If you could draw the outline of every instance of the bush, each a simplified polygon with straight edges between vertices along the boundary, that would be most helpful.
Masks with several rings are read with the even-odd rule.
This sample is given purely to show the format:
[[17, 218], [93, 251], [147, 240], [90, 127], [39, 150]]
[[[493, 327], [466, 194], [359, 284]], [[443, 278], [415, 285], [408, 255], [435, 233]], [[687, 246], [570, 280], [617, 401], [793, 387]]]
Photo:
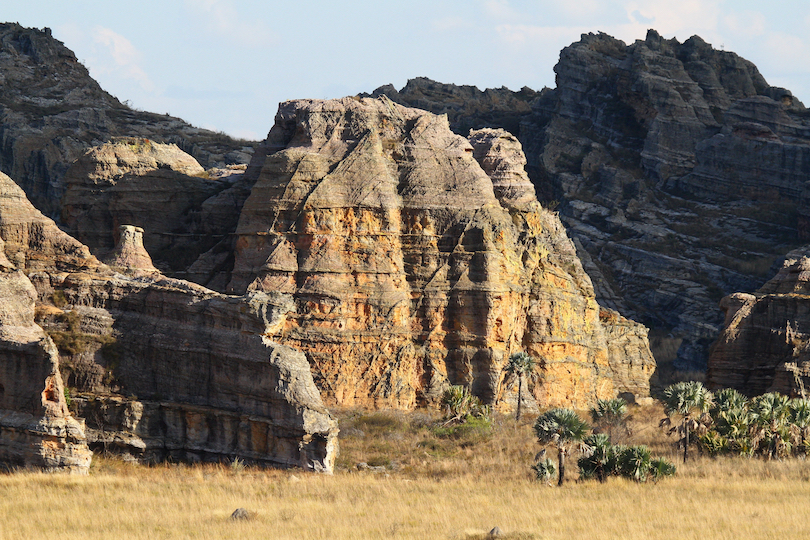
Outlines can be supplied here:
[[548, 458], [546, 458], [537, 462], [532, 468], [538, 481], [549, 482], [554, 476], [556, 472], [556, 468], [552, 460]]
[[446, 409], [445, 425], [452, 423], [464, 423], [471, 417], [483, 418], [487, 420], [491, 420], [492, 412], [490, 407], [482, 404], [478, 398], [470, 393], [470, 392], [465, 386], [455, 385], [447, 389], [443, 395], [442, 402]]
[[632, 479], [638, 482], [645, 482], [649, 477], [656, 481], [665, 476], [670, 476], [674, 474], [676, 469], [671, 463], [662, 458], [651, 458], [649, 449], [644, 445], [636, 446], [611, 445], [606, 434], [592, 434], [583, 441], [591, 448], [591, 452], [577, 461], [580, 471], [580, 479], [596, 479], [603, 483], [610, 476], [621, 476]]

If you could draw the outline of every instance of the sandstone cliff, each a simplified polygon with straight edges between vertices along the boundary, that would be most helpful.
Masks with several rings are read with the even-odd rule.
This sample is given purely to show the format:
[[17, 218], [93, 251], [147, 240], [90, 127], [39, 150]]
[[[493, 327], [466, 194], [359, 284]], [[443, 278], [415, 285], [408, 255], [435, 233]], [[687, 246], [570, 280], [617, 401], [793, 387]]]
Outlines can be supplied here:
[[78, 421], [68, 412], [56, 348], [51, 340], [34, 321], [36, 291], [26, 275], [11, 264], [7, 258], [0, 239], [0, 342], [0, 461], [11, 465], [87, 474], [92, 455], [88, 448], [83, 422]]
[[110, 142], [90, 148], [71, 165], [64, 177], [65, 192], [62, 201], [61, 218], [68, 231], [100, 257], [105, 258], [116, 243], [120, 224], [131, 224], [142, 228], [145, 247], [160, 268], [175, 277], [185, 277], [187, 268], [224, 238], [228, 240], [235, 229], [242, 202], [247, 195], [235, 195], [246, 190], [241, 185], [243, 169], [239, 167], [205, 170], [195, 159], [174, 145], [167, 145], [140, 138], [117, 138]]
[[[257, 178], [242, 211], [236, 233], [235, 262], [228, 290], [234, 293], [275, 291], [289, 296], [294, 307], [271, 337], [308, 353], [317, 384], [330, 402], [345, 405], [407, 408], [435, 401], [448, 384], [465, 384], [488, 403], [504, 399], [503, 366], [511, 351], [525, 350], [540, 360], [533, 396], [544, 405], [585, 406], [623, 390], [646, 394], [654, 363], [646, 344], [646, 331], [625, 320], [638, 340], [626, 339], [639, 364], [629, 367], [626, 352], [608, 348], [593, 289], [557, 216], [539, 206], [523, 169], [525, 161], [518, 142], [505, 131], [486, 130], [471, 133], [469, 140], [451, 133], [446, 117], [400, 106], [383, 97], [323, 101], [303, 100], [282, 103], [267, 141], [257, 151], [245, 175]], [[624, 370], [626, 376], [618, 382], [613, 373]]]
[[247, 162], [252, 151], [250, 143], [194, 127], [175, 117], [132, 110], [99, 87], [73, 53], [51, 35], [49, 30], [26, 29], [17, 24], [4, 23], [0, 28], [0, 169], [18, 182], [33, 203], [47, 215], [58, 216], [60, 212], [59, 202], [64, 191], [64, 175], [70, 164], [92, 146], [101, 144], [115, 136], [148, 138], [157, 142], [174, 143], [192, 155], [207, 168]]
[[807, 312], [810, 305], [810, 260], [804, 250], [791, 254], [775, 277], [754, 293], [735, 293], [723, 299], [721, 306], [725, 312], [724, 328], [709, 357], [707, 377], [707, 384], [713, 387], [733, 387], [750, 396], [772, 391], [790, 395], [799, 395], [805, 390], [810, 390], [810, 370], [810, 319]]
[[[226, 296], [191, 283], [165, 277], [147, 267], [139, 229], [127, 226], [112, 260], [127, 276], [99, 263], [86, 247], [60, 230], [29, 203], [21, 189], [0, 173], [0, 233], [4, 274], [0, 280], [0, 330], [4, 341], [0, 342], [0, 460], [50, 467], [69, 466], [81, 457], [85, 469], [89, 463], [87, 446], [121, 450], [143, 460], [168, 458], [213, 460], [237, 457], [260, 463], [331, 471], [336, 453], [337, 426], [322, 402], [303, 354], [267, 339], [289, 308], [272, 295]], [[62, 379], [72, 388], [75, 413], [87, 420], [86, 442], [83, 427], [67, 415]], [[47, 448], [55, 458], [43, 452], [39, 462], [28, 454], [36, 447]], [[57, 345], [34, 322], [34, 301], [37, 320]], [[36, 421], [42, 415], [50, 422]]]
[[475, 111], [488, 103], [487, 92], [417, 79], [398, 92], [386, 87], [377, 90], [404, 104], [417, 103], [435, 112], [450, 110], [456, 132], [466, 135], [468, 125], [502, 127], [521, 121], [517, 135], [527, 155], [527, 171], [541, 200], [559, 204], [560, 216], [586, 264], [601, 304], [652, 327], [659, 339], [680, 344], [675, 364], [691, 370], [705, 366], [708, 348], [719, 332], [723, 316], [715, 306], [723, 295], [742, 290], [755, 290], [768, 278], [772, 262], [798, 245], [797, 235], [806, 235], [810, 204], [805, 184], [810, 143], [810, 124], [804, 107], [788, 90], [769, 86], [754, 65], [731, 52], [716, 50], [696, 35], [682, 43], [650, 31], [645, 39], [628, 45], [605, 34], [584, 34], [581, 40], [563, 49], [556, 67], [556, 89], [544, 89], [525, 106], [526, 91], [498, 90], [498, 104], [485, 119]]

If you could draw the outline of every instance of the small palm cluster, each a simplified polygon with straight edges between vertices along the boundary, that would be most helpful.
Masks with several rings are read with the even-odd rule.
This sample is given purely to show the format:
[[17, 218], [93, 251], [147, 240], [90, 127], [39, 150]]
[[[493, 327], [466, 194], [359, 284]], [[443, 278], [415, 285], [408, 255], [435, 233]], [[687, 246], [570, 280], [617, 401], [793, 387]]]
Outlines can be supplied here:
[[604, 483], [609, 476], [621, 476], [641, 482], [651, 479], [656, 482], [661, 478], [675, 474], [676, 470], [675, 466], [663, 458], [653, 458], [645, 445], [629, 446], [611, 444], [607, 434], [601, 433], [596, 433], [590, 435], [583, 440], [589, 449], [588, 453], [578, 460], [578, 464], [581, 478], [588, 479], [594, 478]]
[[[650, 478], [655, 480], [675, 473], [675, 467], [664, 459], [651, 457], [649, 450], [646, 446], [635, 446], [613, 445], [609, 433], [593, 433], [588, 435], [589, 427], [572, 409], [557, 408], [550, 410], [538, 417], [534, 425], [535, 432], [541, 444], [553, 444], [558, 450], [558, 485], [563, 485], [565, 476], [565, 459], [575, 447], [584, 455], [578, 461], [580, 477], [584, 479], [595, 478], [603, 482], [610, 476], [623, 476], [642, 482]], [[626, 417], [626, 402], [620, 399], [614, 400], [600, 400], [591, 412], [592, 417], [604, 429], [610, 430], [623, 424]], [[538, 480], [548, 481], [555, 472], [554, 466], [549, 459], [542, 459], [532, 467], [536, 474]]]
[[[679, 443], [687, 444], [689, 433], [694, 434], [698, 448], [713, 456], [727, 454], [739, 455], [748, 457], [761, 456], [768, 459], [807, 455], [810, 451], [810, 400], [785, 396], [774, 392], [749, 399], [733, 389], [722, 389], [713, 394], [704, 389], [705, 395], [701, 405], [694, 408], [685, 427], [678, 429], [682, 437]], [[688, 383], [696, 386], [701, 383]]]
[[466, 387], [459, 385], [449, 386], [443, 395], [442, 402], [446, 411], [444, 424], [463, 423], [472, 418], [491, 419], [492, 412], [490, 407], [482, 404], [478, 397], [474, 396]]

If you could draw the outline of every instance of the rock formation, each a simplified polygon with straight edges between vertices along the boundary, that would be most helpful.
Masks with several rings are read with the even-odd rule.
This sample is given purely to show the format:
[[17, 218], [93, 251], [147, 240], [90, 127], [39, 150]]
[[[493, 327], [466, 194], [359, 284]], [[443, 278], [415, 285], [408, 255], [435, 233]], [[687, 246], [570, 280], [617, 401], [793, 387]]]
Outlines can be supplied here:
[[789, 254], [778, 274], [753, 294], [735, 293], [723, 299], [721, 306], [725, 312], [724, 328], [709, 357], [707, 376], [707, 384], [715, 388], [732, 387], [752, 397], [773, 390], [788, 395], [800, 395], [810, 380], [810, 309], [810, 261], [805, 250]]
[[143, 244], [143, 228], [127, 225], [122, 225], [119, 229], [119, 241], [108, 257], [105, 261], [108, 266], [115, 270], [123, 273], [136, 275], [154, 273], [158, 270], [153, 266], [151, 258]]
[[676, 363], [680, 368], [697, 369], [705, 366], [708, 348], [719, 332], [723, 316], [715, 306], [724, 294], [761, 287], [769, 274], [772, 261], [799, 245], [796, 237], [809, 234], [810, 198], [805, 187], [810, 139], [810, 124], [803, 105], [788, 90], [769, 86], [754, 65], [731, 52], [716, 50], [696, 35], [682, 43], [650, 31], [645, 39], [628, 45], [605, 34], [584, 34], [581, 40], [565, 48], [555, 69], [557, 86], [534, 95], [527, 112], [524, 100], [531, 93], [497, 90], [502, 108], [494, 107], [485, 119], [475, 112], [487, 104], [486, 92], [421, 79], [410, 81], [399, 93], [386, 86], [376, 91], [406, 105], [416, 103], [434, 112], [451, 110], [454, 130], [466, 136], [470, 122], [477, 127], [505, 127], [521, 121], [517, 136], [527, 154], [527, 171], [541, 200], [559, 204], [560, 216], [586, 265], [601, 304], [652, 327], [661, 340], [680, 343]]
[[143, 228], [145, 247], [162, 269], [176, 277], [183, 277], [187, 268], [200, 256], [234, 231], [244, 195], [233, 198], [235, 192], [244, 190], [238, 185], [244, 170], [237, 168], [205, 171], [195, 159], [174, 145], [167, 145], [140, 138], [118, 138], [108, 143], [90, 148], [70, 166], [64, 177], [65, 193], [62, 202], [62, 220], [73, 235], [104, 259], [115, 244], [119, 225], [130, 224]]
[[[289, 305], [270, 294], [253, 294], [243, 297], [226, 296], [188, 282], [167, 278], [149, 268], [137, 228], [125, 227], [113, 260], [123, 272], [118, 274], [91, 255], [88, 248], [66, 234], [30, 204], [21, 189], [0, 173], [0, 236], [3, 240], [0, 324], [0, 460], [50, 467], [88, 467], [87, 446], [121, 450], [141, 460], [168, 458], [214, 460], [238, 457], [259, 463], [331, 471], [336, 453], [337, 424], [324, 407], [303, 354], [267, 339], [283, 321]], [[72, 389], [75, 413], [87, 421], [85, 442], [83, 426], [68, 416], [62, 380]], [[47, 449], [33, 457], [27, 447]]]
[[51, 340], [34, 321], [36, 290], [23, 272], [15, 268], [6, 256], [0, 239], [0, 349], [0, 461], [11, 465], [87, 474], [92, 455], [88, 448], [83, 422], [78, 421], [68, 412], [56, 348]]
[[140, 137], [163, 143], [174, 143], [192, 155], [207, 168], [248, 162], [252, 151], [249, 142], [232, 140], [228, 136], [193, 127], [175, 117], [132, 110], [99, 87], [73, 53], [51, 35], [49, 30], [26, 29], [15, 23], [0, 24], [0, 138], [0, 169], [18, 182], [33, 203], [47, 215], [58, 217], [60, 212], [59, 202], [64, 191], [64, 175], [70, 164], [92, 146], [101, 144], [116, 136]]
[[[592, 287], [557, 216], [539, 206], [523, 169], [525, 161], [518, 142], [506, 132], [494, 130], [472, 132], [469, 140], [451, 133], [446, 117], [400, 106], [383, 97], [323, 101], [303, 100], [282, 103], [267, 141], [257, 151], [245, 175], [257, 178], [243, 208], [236, 234], [236, 254], [228, 291], [238, 294], [278, 292], [289, 297], [294, 308], [270, 336], [308, 353], [316, 381], [328, 401], [342, 405], [407, 408], [436, 401], [447, 384], [464, 384], [489, 403], [504, 398], [502, 367], [510, 353], [523, 349], [539, 359], [538, 382], [530, 389], [542, 405], [585, 406], [623, 390], [645, 394], [654, 363], [647, 346], [646, 331], [626, 319], [621, 322], [631, 331], [618, 337], [638, 364], [630, 366], [622, 346], [609, 349]], [[613, 375], [623, 373], [621, 383]]]

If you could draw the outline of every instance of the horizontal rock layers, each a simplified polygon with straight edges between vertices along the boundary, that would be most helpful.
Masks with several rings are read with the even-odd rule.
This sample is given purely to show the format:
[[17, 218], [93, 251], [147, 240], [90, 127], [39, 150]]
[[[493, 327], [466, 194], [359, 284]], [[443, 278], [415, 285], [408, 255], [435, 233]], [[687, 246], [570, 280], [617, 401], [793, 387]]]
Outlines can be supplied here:
[[0, 24], [0, 73], [3, 91], [0, 99], [0, 169], [17, 181], [35, 205], [47, 215], [59, 217], [60, 200], [64, 191], [64, 175], [71, 163], [92, 146], [101, 144], [113, 137], [122, 136], [146, 138], [164, 143], [174, 143], [192, 155], [207, 168], [248, 162], [253, 149], [244, 141], [236, 141], [225, 135], [193, 127], [175, 117], [133, 110], [99, 87], [73, 53], [51, 35], [49, 30], [28, 29], [12, 23]]
[[[404, 408], [435, 401], [448, 384], [465, 384], [487, 402], [497, 402], [503, 395], [502, 367], [511, 352], [525, 350], [540, 360], [539, 379], [532, 392], [541, 404], [583, 406], [616, 393], [612, 362], [625, 362], [625, 356], [610, 357], [593, 290], [557, 217], [538, 205], [523, 168], [525, 161], [518, 142], [506, 132], [493, 130], [472, 133], [469, 141], [450, 132], [446, 117], [398, 106], [384, 97], [322, 101], [302, 100], [283, 103], [263, 149], [258, 150], [246, 173], [257, 179], [240, 215], [230, 292], [278, 292], [291, 296], [294, 308], [272, 338], [307, 352], [317, 381], [326, 398], [336, 404]], [[654, 362], [643, 338], [639, 354], [646, 368], [633, 371], [635, 389], [643, 392]]]
[[[769, 86], [753, 64], [733, 53], [715, 49], [696, 35], [682, 43], [650, 31], [646, 39], [627, 44], [604, 34], [587, 34], [561, 51], [555, 87], [533, 94], [502, 89], [483, 91], [415, 78], [398, 92], [387, 86], [376, 90], [399, 102], [449, 114], [455, 132], [466, 135], [470, 125], [498, 127], [520, 123], [517, 135], [527, 155], [527, 169], [540, 199], [559, 206], [560, 215], [593, 281], [600, 303], [653, 328], [658, 341], [680, 343], [675, 365], [685, 369], [702, 369], [723, 321], [716, 304], [726, 293], [759, 288], [768, 277], [772, 261], [799, 245], [797, 238], [807, 234], [810, 213], [806, 186], [810, 126], [803, 105], [785, 89]], [[477, 110], [489, 110], [485, 119]]]
[[3, 249], [4, 242], [0, 240], [0, 340], [0, 461], [13, 465], [86, 474], [92, 458], [88, 447], [83, 423], [72, 417], [67, 408], [56, 348], [51, 340], [34, 321], [36, 291], [29, 279], [8, 260]]
[[65, 193], [62, 199], [61, 217], [69, 232], [103, 259], [116, 243], [120, 225], [134, 225], [143, 228], [145, 248], [166, 272], [178, 276], [185, 276], [188, 267], [223, 238], [229, 239], [235, 228], [242, 202], [247, 195], [235, 196], [244, 189], [240, 184], [243, 171], [235, 168], [205, 171], [197, 161], [174, 145], [161, 144], [143, 138], [117, 138], [110, 142], [90, 148], [70, 166], [64, 177]]
[[[29, 284], [2, 290], [3, 306], [28, 302], [33, 322], [33, 302], [37, 298], [37, 319], [58, 345], [62, 363], [49, 339], [36, 324], [37, 339], [51, 356], [39, 354], [51, 363], [38, 368], [33, 353], [0, 354], [5, 402], [14, 414], [34, 414], [9, 389], [37, 388], [37, 381], [51, 390], [38, 390], [67, 416], [60, 373], [78, 394], [75, 405], [79, 413], [87, 415], [87, 438], [91, 445], [109, 445], [111, 441], [140, 459], [180, 458], [209, 460], [237, 457], [256, 462], [331, 471], [336, 453], [337, 427], [313, 383], [306, 358], [300, 353], [266, 338], [287, 308], [269, 295], [229, 297], [188, 282], [166, 278], [145, 265], [141, 234], [136, 227], [126, 227], [112, 261], [120, 264], [139, 263], [125, 276], [98, 262], [83, 245], [61, 231], [30, 204], [23, 193], [8, 177], [0, 174], [0, 237], [4, 239], [4, 257], [19, 269], [14, 275]], [[2, 458], [17, 463], [13, 448]], [[47, 375], [41, 377], [32, 371], [35, 367]], [[114, 411], [126, 410], [117, 421]], [[21, 349], [12, 338], [10, 348]]]
[[707, 384], [715, 388], [732, 387], [752, 397], [772, 390], [789, 395], [800, 395], [810, 381], [810, 293], [810, 258], [797, 251], [798, 257], [789, 256], [776, 276], [753, 294], [735, 293], [723, 299], [721, 306], [725, 312], [725, 323], [723, 331], [712, 349], [708, 365]]

